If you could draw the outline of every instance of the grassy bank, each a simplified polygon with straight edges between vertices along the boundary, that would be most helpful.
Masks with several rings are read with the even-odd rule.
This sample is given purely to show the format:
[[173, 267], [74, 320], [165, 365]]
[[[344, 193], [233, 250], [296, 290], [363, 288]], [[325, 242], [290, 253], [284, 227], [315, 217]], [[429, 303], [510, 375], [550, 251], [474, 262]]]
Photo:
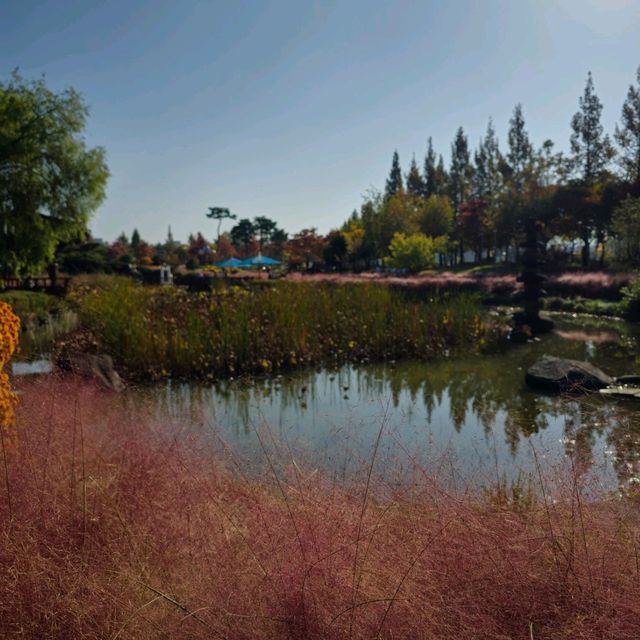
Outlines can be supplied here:
[[0, 300], [9, 304], [21, 321], [20, 350], [20, 357], [28, 359], [38, 357], [49, 352], [56, 339], [69, 333], [77, 327], [77, 315], [69, 309], [65, 302], [58, 297], [41, 292], [21, 291], [7, 291], [0, 293]]
[[254, 638], [344, 639], [379, 638], [469, 639], [636, 639], [640, 634], [640, 579], [636, 504], [591, 494], [577, 472], [554, 481], [542, 474], [525, 500], [498, 487], [489, 500], [483, 492], [447, 490], [424, 469], [416, 470], [415, 483], [395, 491], [378, 478], [374, 456], [351, 481], [338, 488], [320, 474], [294, 464], [279, 466], [266, 459], [264, 476], [246, 475], [243, 462], [210, 446], [165, 417], [155, 419], [92, 388], [49, 380], [23, 384], [15, 433], [4, 436], [4, 467], [0, 482], [0, 637], [7, 638], [249, 639]]
[[434, 299], [427, 295], [378, 284], [364, 283], [352, 284], [269, 282], [247, 288], [225, 287], [211, 293], [192, 293], [176, 288], [141, 287], [125, 279], [112, 279], [108, 286], [82, 288], [74, 293], [81, 321], [99, 340], [99, 348], [112, 355], [118, 366], [132, 375], [156, 377], [169, 374], [180, 377], [232, 376], [248, 373], [276, 371], [311, 364], [398, 359], [405, 357], [429, 359], [448, 350], [477, 349], [490, 334], [482, 322], [478, 304], [472, 296], [462, 294]]

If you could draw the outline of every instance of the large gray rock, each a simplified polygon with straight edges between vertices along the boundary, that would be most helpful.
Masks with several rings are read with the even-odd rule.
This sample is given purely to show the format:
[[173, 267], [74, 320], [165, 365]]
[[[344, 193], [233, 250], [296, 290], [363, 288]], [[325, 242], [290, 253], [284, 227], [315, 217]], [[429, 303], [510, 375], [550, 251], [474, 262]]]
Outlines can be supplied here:
[[118, 392], [123, 390], [125, 385], [119, 375], [114, 369], [113, 362], [111, 357], [103, 354], [71, 353], [65, 358], [63, 363], [59, 361], [59, 366], [70, 371], [79, 376], [92, 379], [100, 386]]
[[531, 385], [554, 391], [575, 391], [601, 389], [607, 387], [613, 383], [614, 379], [588, 362], [566, 359], [545, 355], [533, 365], [529, 369], [526, 374], [526, 382]]

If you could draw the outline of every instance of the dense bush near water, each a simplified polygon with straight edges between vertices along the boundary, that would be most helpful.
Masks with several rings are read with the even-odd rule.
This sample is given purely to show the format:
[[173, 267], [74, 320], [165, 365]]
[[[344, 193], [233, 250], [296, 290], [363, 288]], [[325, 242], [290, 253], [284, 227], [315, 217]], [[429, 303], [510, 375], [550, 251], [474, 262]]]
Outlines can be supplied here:
[[226, 287], [211, 293], [190, 293], [178, 288], [144, 288], [124, 279], [114, 278], [94, 289], [90, 284], [75, 289], [72, 295], [78, 306], [81, 323], [95, 335], [102, 349], [113, 356], [117, 364], [135, 375], [194, 377], [203, 376], [223, 376], [282, 370], [306, 364], [393, 359], [406, 357], [429, 358], [456, 348], [481, 345], [487, 334], [476, 299], [463, 294], [436, 299], [378, 284], [336, 285], [320, 283], [263, 282], [250, 288]]

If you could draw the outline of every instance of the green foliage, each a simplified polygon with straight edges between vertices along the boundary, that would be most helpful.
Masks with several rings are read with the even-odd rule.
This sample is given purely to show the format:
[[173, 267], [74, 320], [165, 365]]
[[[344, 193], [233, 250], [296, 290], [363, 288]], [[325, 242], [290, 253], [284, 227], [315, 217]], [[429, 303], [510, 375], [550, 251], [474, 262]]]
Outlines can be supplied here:
[[602, 174], [613, 153], [608, 136], [603, 136], [603, 128], [600, 122], [602, 110], [602, 104], [595, 93], [592, 76], [589, 71], [584, 93], [579, 102], [580, 108], [573, 117], [571, 124], [573, 131], [571, 138], [571, 148], [574, 155], [573, 161], [575, 169], [581, 180], [589, 184]]
[[425, 189], [425, 185], [416, 163], [415, 156], [412, 160], [409, 171], [406, 177], [406, 189], [409, 196], [419, 197], [423, 195]]
[[637, 86], [629, 86], [626, 99], [623, 105], [620, 126], [616, 126], [614, 136], [619, 148], [619, 162], [627, 179], [631, 182], [640, 182], [640, 65], [636, 71]]
[[418, 272], [431, 267], [435, 266], [436, 253], [446, 250], [446, 239], [443, 237], [433, 238], [421, 233], [417, 233], [407, 236], [402, 233], [396, 233], [393, 237], [389, 246], [390, 257], [385, 260], [387, 264], [395, 268], [404, 269], [414, 272]]
[[58, 242], [76, 239], [85, 232], [90, 215], [104, 199], [108, 172], [103, 148], [87, 148], [83, 137], [88, 111], [80, 95], [71, 88], [57, 94], [48, 89], [43, 79], [29, 82], [15, 71], [10, 80], [0, 84], [0, 269], [6, 274], [31, 273], [39, 271], [52, 259]]
[[616, 257], [621, 263], [631, 266], [640, 266], [640, 198], [635, 199], [628, 197], [622, 203], [613, 213], [611, 226], [615, 239], [615, 253]]
[[407, 357], [427, 359], [437, 356], [445, 349], [480, 347], [486, 334], [476, 300], [465, 295], [431, 300], [424, 294], [411, 296], [402, 290], [378, 284], [339, 284], [269, 282], [251, 289], [227, 287], [210, 294], [190, 294], [180, 289], [137, 286], [129, 280], [114, 278], [106, 283], [103, 277], [96, 287], [93, 278], [76, 283], [73, 296], [83, 324], [95, 334], [103, 350], [113, 356], [120, 367], [137, 376], [213, 377], [282, 370], [317, 363], [356, 362]]
[[621, 289], [622, 297], [623, 298], [622, 303], [624, 314], [631, 320], [637, 321], [640, 320], [640, 274], [633, 281], [630, 285]]
[[71, 332], [77, 325], [77, 317], [60, 298], [40, 292], [20, 291], [7, 291], [0, 294], [0, 301], [10, 304], [21, 322], [20, 351], [20, 358], [25, 359], [37, 358], [49, 353], [56, 339]]
[[435, 237], [448, 235], [451, 231], [453, 226], [454, 211], [448, 196], [434, 194], [427, 198], [419, 212], [418, 224], [421, 232], [428, 236]]
[[470, 162], [470, 154], [468, 146], [468, 140], [462, 127], [459, 127], [451, 148], [451, 161], [449, 173], [449, 193], [452, 201], [456, 209], [468, 197], [471, 188], [472, 170], [472, 166]]
[[403, 183], [402, 172], [399, 160], [398, 152], [394, 151], [390, 173], [386, 183], [385, 192], [385, 199], [388, 199], [403, 191]]

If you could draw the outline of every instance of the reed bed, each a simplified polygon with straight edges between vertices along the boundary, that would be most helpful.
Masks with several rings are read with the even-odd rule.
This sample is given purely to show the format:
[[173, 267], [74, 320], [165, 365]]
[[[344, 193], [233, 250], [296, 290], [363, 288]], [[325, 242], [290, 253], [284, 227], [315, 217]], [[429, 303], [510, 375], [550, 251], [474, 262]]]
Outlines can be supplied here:
[[176, 288], [141, 287], [125, 279], [114, 279], [111, 285], [74, 294], [81, 323], [93, 333], [101, 349], [112, 355], [117, 365], [131, 376], [220, 377], [279, 371], [303, 365], [400, 359], [405, 357], [428, 359], [447, 351], [477, 349], [494, 335], [483, 323], [480, 308], [475, 298], [465, 294], [435, 297], [372, 283], [351, 284], [267, 282], [247, 288], [228, 286], [210, 293], [192, 293]]
[[351, 480], [338, 487], [319, 473], [298, 464], [275, 464], [265, 440], [265, 474], [249, 473], [242, 461], [212, 445], [210, 429], [197, 433], [128, 405], [120, 396], [101, 393], [90, 386], [52, 379], [22, 383], [16, 426], [3, 440], [4, 467], [0, 489], [0, 638], [248, 639], [252, 638], [347, 639], [373, 638], [476, 639], [637, 639], [640, 635], [640, 579], [637, 505], [632, 501], [594, 495], [575, 469], [555, 480], [541, 473], [526, 501], [498, 487], [489, 500], [484, 492], [446, 490], [426, 469], [416, 469], [415, 482], [393, 490], [376, 473], [376, 453]]

